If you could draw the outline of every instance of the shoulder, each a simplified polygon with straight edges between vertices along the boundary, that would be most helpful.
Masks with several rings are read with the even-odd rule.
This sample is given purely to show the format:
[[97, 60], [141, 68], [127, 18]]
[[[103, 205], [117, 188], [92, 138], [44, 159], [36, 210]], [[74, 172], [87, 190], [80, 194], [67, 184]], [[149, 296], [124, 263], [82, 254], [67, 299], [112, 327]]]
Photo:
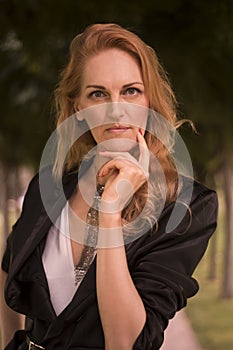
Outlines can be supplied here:
[[193, 183], [193, 189], [192, 202], [197, 199], [207, 201], [213, 200], [212, 204], [215, 204], [217, 207], [218, 203], [217, 194], [215, 190], [211, 189], [197, 181], [194, 180]]
[[180, 189], [178, 194], [176, 200], [171, 203], [166, 207], [164, 209], [159, 219], [160, 225], [163, 226], [166, 233], [170, 232], [177, 233], [183, 233], [191, 229], [196, 225], [201, 228], [204, 228], [208, 222], [215, 222], [215, 227], [216, 225], [218, 209], [218, 202], [217, 195], [215, 190], [210, 189], [204, 185], [190, 178], [183, 177], [181, 183]]
[[78, 176], [77, 172], [69, 173], [64, 174], [64, 175], [60, 181], [56, 180], [53, 174], [52, 166], [48, 166], [41, 169], [35, 175], [31, 180], [28, 186], [25, 196], [23, 206], [23, 210], [34, 200], [46, 202], [52, 202], [55, 200], [63, 193], [68, 196], [73, 189], [77, 182]]
[[166, 206], [158, 219], [157, 224], [153, 228], [151, 232], [148, 232], [127, 246], [127, 250], [129, 261], [136, 264], [141, 260], [153, 259], [157, 260], [166, 264], [174, 260], [174, 265], [179, 259], [186, 260], [187, 266], [192, 266], [191, 271], [198, 262], [206, 249], [209, 239], [216, 229], [217, 224], [218, 202], [216, 192], [197, 182], [189, 179], [184, 179], [182, 188], [177, 200]]
[[[218, 211], [218, 199], [216, 191], [194, 180], [193, 184], [192, 195], [188, 204], [187, 212], [190, 216], [191, 226], [195, 225], [200, 228], [207, 229], [210, 225], [212, 228], [212, 232], [216, 228]], [[186, 186], [188, 185], [184, 185], [184, 191]]]
[[43, 169], [41, 172], [37, 172], [30, 181], [24, 196], [23, 206], [22, 209], [21, 216], [26, 212], [29, 210], [33, 210], [34, 211], [38, 208], [42, 206], [41, 193], [41, 183], [43, 183], [45, 189], [45, 183], [47, 192], [53, 191], [54, 187], [54, 185], [52, 179], [52, 170], [48, 168], [47, 169]]
[[188, 198], [191, 205], [196, 200], [214, 198], [218, 199], [217, 198], [216, 191], [212, 189], [211, 189], [197, 181], [191, 178], [187, 177], [181, 177], [181, 185], [179, 193], [177, 198], [182, 200], [183, 198], [186, 202]]

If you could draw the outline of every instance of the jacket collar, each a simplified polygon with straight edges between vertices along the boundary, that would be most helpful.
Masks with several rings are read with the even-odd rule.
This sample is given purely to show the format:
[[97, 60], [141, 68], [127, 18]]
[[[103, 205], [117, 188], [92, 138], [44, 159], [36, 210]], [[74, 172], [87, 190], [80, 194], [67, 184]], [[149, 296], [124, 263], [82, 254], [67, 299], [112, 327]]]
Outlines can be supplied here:
[[[82, 162], [81, 172], [74, 171], [64, 174], [60, 186], [55, 181], [52, 172], [52, 167], [48, 166], [40, 171], [35, 178], [33, 185], [29, 186], [30, 190], [33, 194], [28, 193], [28, 197], [30, 194], [30, 202], [25, 208], [24, 219], [20, 228], [16, 227], [20, 232], [15, 233], [14, 241], [15, 251], [13, 248], [12, 257], [12, 263], [7, 284], [7, 285], [20, 269], [24, 263], [46, 235], [52, 225], [52, 223], [56, 221], [67, 201], [70, 198], [76, 187], [78, 182], [78, 178], [84, 175], [92, 163], [94, 158], [93, 157], [85, 161]], [[35, 217], [34, 222], [32, 219], [33, 228], [28, 223], [32, 216], [31, 211], [33, 211], [37, 209], [37, 214], [33, 213]], [[41, 186], [43, 187], [43, 191], [41, 190]]]
[[[71, 175], [67, 175], [63, 184], [65, 196], [63, 196], [54, 183], [50, 193], [52, 193], [50, 210], [49, 215], [42, 205], [37, 205], [36, 201], [41, 201], [41, 198], [34, 198], [32, 194], [30, 199], [32, 203], [25, 207], [24, 218], [22, 215], [22, 222], [19, 221], [15, 229], [13, 240], [11, 256], [11, 264], [6, 285], [6, 292], [10, 284], [22, 267], [23, 265], [29, 257], [38, 246], [42, 240], [47, 234], [52, 224], [51, 217], [55, 221], [60, 214], [62, 209], [72, 194], [78, 182], [78, 174], [73, 174]], [[30, 222], [30, 210], [38, 210], [35, 221], [32, 220], [30, 224], [27, 224], [27, 217]], [[30, 191], [35, 191], [38, 195], [39, 191], [39, 178], [34, 185], [36, 188], [30, 189]], [[35, 202], [35, 206], [33, 209], [33, 202]]]
[[72, 300], [64, 310], [51, 323], [44, 337], [43, 338], [42, 342], [46, 344], [46, 342], [54, 338], [58, 337], [65, 328], [69, 328], [71, 324], [78, 321], [86, 311], [89, 305], [97, 301], [96, 300], [96, 257], [92, 263], [83, 280], [75, 294]]

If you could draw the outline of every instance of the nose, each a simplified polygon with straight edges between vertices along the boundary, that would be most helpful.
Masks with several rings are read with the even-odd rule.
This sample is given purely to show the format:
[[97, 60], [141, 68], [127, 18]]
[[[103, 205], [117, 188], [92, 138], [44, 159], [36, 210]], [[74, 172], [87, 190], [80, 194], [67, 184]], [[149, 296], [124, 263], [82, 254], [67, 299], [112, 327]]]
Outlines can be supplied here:
[[118, 120], [122, 118], [124, 116], [123, 107], [122, 103], [118, 102], [112, 102], [110, 103], [109, 104], [107, 114], [108, 119], [114, 120]]

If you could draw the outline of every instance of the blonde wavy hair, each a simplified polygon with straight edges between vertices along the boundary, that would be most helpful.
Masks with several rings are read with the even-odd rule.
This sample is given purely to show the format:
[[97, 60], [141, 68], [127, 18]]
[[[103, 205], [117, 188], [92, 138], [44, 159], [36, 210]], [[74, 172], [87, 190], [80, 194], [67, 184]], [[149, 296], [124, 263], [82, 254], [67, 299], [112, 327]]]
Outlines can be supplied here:
[[[55, 92], [55, 97], [57, 112], [57, 128], [68, 118], [75, 113], [75, 103], [81, 91], [83, 74], [84, 68], [89, 58], [107, 49], [116, 48], [128, 53], [135, 59], [140, 67], [145, 88], [145, 92], [148, 97], [150, 109], [155, 111], [161, 115], [175, 128], [180, 124], [177, 119], [176, 110], [177, 103], [166, 73], [160, 63], [153, 49], [147, 45], [134, 33], [116, 24], [95, 24], [86, 28], [84, 32], [76, 36], [71, 43], [70, 48], [70, 60], [61, 75], [61, 80]], [[177, 191], [177, 173], [169, 149], [152, 133], [146, 130], [145, 137], [149, 150], [158, 160], [163, 171], [166, 181], [166, 204], [175, 200]], [[55, 177], [59, 177], [65, 172], [78, 171], [82, 160], [87, 152], [93, 148], [96, 144], [90, 131], [83, 135], [73, 144], [68, 153], [66, 158], [65, 163], [61, 164], [59, 159], [60, 151], [63, 140], [58, 138], [57, 155], [53, 171]], [[129, 222], [138, 216], [146, 202], [148, 195], [148, 186], [144, 185], [135, 194], [131, 202], [123, 212], [123, 220]], [[169, 137], [167, 130], [164, 130], [164, 138]]]

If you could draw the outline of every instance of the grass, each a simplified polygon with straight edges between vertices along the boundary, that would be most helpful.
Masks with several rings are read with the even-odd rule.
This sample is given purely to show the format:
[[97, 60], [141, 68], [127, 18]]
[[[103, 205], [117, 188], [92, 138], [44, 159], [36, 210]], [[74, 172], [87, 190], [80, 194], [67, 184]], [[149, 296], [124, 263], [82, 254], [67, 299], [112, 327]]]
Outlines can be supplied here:
[[213, 281], [209, 281], [207, 277], [208, 275], [208, 270], [210, 262], [210, 253], [208, 249], [204, 258], [200, 264], [195, 274], [196, 277], [200, 284], [200, 290], [196, 297], [190, 299], [186, 311], [188, 316], [200, 342], [204, 350], [233, 350], [233, 299], [221, 299], [220, 295], [221, 293], [221, 284], [223, 256], [224, 237], [223, 220], [223, 211], [220, 207], [219, 226], [217, 233], [216, 231], [217, 239], [217, 279]]
[[207, 282], [203, 275], [203, 271], [206, 268], [205, 263], [202, 263], [199, 268], [196, 276], [202, 286], [198, 295], [194, 298], [190, 300], [186, 310], [189, 318], [204, 350], [233, 350], [233, 299], [229, 300], [224, 300], [220, 298], [220, 281], [211, 282]]

